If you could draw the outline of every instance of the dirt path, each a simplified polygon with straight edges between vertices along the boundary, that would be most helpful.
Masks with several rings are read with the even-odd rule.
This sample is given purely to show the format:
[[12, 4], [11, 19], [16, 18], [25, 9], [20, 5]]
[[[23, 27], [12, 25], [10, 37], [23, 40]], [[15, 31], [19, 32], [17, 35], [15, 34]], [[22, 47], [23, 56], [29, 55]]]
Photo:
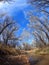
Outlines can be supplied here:
[[33, 57], [33, 60], [31, 56], [30, 61], [30, 65], [49, 65], [49, 55], [43, 55], [39, 57]]
[[0, 57], [0, 65], [49, 65], [49, 55], [38, 55], [34, 56], [36, 55], [32, 56], [23, 55], [19, 55], [17, 56], [12, 56]]
[[44, 55], [43, 57], [42, 55], [42, 60], [37, 63], [36, 65], [49, 65], [49, 55]]

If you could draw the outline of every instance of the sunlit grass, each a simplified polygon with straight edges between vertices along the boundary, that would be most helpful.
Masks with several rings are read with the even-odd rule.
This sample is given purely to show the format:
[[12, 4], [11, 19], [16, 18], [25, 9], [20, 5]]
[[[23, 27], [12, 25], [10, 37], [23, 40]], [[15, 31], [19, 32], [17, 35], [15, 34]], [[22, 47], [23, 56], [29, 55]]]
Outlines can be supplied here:
[[4, 45], [0, 44], [0, 51], [1, 51], [7, 55], [17, 55], [21, 54], [20, 50], [16, 49], [15, 48]]

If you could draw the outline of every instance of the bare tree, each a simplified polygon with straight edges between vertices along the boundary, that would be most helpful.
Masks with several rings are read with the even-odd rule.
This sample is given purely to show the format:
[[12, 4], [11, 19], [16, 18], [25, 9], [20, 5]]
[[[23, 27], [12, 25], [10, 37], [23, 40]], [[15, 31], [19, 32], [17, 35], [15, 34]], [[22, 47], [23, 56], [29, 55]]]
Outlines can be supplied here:
[[44, 17], [43, 16], [41, 20], [38, 16], [35, 16], [31, 13], [33, 12], [29, 12], [26, 14], [30, 17], [28, 18], [30, 23], [28, 26], [32, 31], [33, 29], [32, 33], [36, 39], [37, 40], [43, 43], [40, 44], [44, 44], [46, 46], [48, 42], [49, 44], [49, 21], [47, 16], [46, 18]]
[[24, 29], [23, 30], [20, 36], [20, 40], [24, 43], [25, 41], [26, 43], [28, 39], [29, 40], [31, 37], [32, 36], [28, 30]]
[[[9, 22], [8, 20], [9, 17], [5, 17], [7, 18], [3, 21], [7, 21], [8, 23], [5, 25], [4, 26], [1, 22], [0, 25], [0, 36], [4, 30], [9, 26], [15, 23], [13, 22]], [[3, 18], [6, 14], [7, 13], [2, 13], [1, 15], [0, 13], [0, 18], [3, 19]], [[4, 22], [4, 23], [5, 23], [6, 22]]]
[[[10, 41], [14, 41], [13, 46], [15, 46], [15, 39], [17, 42], [18, 38], [16, 36], [15, 33], [18, 30], [18, 24], [12, 20], [10, 17], [7, 16], [4, 21], [4, 22], [2, 22], [2, 32], [1, 33], [2, 34], [2, 39], [3, 41], [7, 45]], [[7, 27], [5, 28], [6, 25]], [[7, 26], [8, 24], [9, 26]], [[3, 31], [4, 28], [4, 31]], [[10, 25], [10, 24], [12, 24]]]
[[31, 45], [27, 43], [23, 43], [23, 49], [26, 50], [31, 50]]
[[39, 10], [40, 11], [46, 12], [49, 16], [49, 12], [45, 9], [49, 7], [49, 0], [27, 0], [27, 2], [31, 4], [32, 6], [36, 6], [34, 7]]
[[9, 23], [3, 27], [0, 31], [0, 34], [2, 34], [2, 33], [5, 29], [6, 28], [10, 25], [14, 23], [11, 23], [13, 22]]

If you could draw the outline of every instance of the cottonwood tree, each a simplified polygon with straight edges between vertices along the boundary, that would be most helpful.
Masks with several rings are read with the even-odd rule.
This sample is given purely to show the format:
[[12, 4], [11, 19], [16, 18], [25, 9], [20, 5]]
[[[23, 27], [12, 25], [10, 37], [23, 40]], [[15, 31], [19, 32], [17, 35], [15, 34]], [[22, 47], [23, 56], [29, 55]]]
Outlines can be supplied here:
[[[3, 36], [1, 36], [3, 41], [6, 45], [10, 42], [12, 42], [13, 46], [17, 45], [16, 44], [15, 41], [19, 40], [18, 39], [15, 34], [15, 33], [18, 29], [18, 24], [12, 20], [9, 16], [6, 16], [4, 20], [4, 23], [3, 21], [1, 26], [3, 26], [0, 28], [5, 28], [3, 27], [8, 26], [4, 29], [5, 30], [1, 32], [1, 35]], [[12, 23], [11, 25], [7, 26], [8, 24]], [[14, 41], [14, 42], [13, 43], [13, 41]]]
[[19, 40], [23, 42], [21, 43], [25, 43], [32, 38], [32, 36], [28, 30], [24, 29], [23, 30], [21, 34], [19, 39], [21, 39]]
[[4, 30], [9, 26], [13, 24], [14, 24], [14, 22], [10, 22], [5, 25], [4, 25], [1, 23], [3, 20], [1, 19], [5, 18], [3, 17], [6, 16], [7, 13], [3, 12], [4, 13], [0, 13], [0, 20], [2, 20], [1, 22], [0, 21], [0, 36]]
[[4, 30], [10, 25], [14, 23], [11, 23], [13, 22], [9, 23], [4, 26], [0, 23], [0, 29], [1, 27], [0, 32], [0, 36]]
[[[29, 26], [27, 26], [33, 30], [32, 34], [33, 34], [37, 42], [41, 41], [40, 42], [40, 44], [44, 44], [46, 46], [48, 42], [49, 45], [49, 18], [48, 20], [49, 15], [49, 11], [46, 9], [49, 9], [49, 1], [47, 0], [27, 0], [28, 3], [32, 5], [31, 6], [35, 8], [36, 13], [38, 14], [40, 13], [41, 14], [42, 12], [42, 17], [41, 19], [39, 15], [39, 17], [34, 15], [34, 11], [32, 10], [27, 12], [27, 14], [29, 17], [28, 18], [30, 22]], [[39, 13], [37, 13], [37, 12], [38, 12]], [[43, 15], [44, 15], [44, 16], [43, 17]]]
[[[49, 45], [49, 21], [47, 16], [43, 17], [42, 18], [42, 19], [39, 17], [32, 14], [32, 12], [28, 12], [27, 15], [30, 17], [28, 18], [30, 23], [28, 26], [32, 31], [33, 29], [32, 33], [34, 36], [37, 42], [37, 39], [40, 43], [41, 46], [41, 44], [45, 46], [46, 46], [48, 42]], [[39, 44], [39, 43], [38, 42], [38, 44]]]
[[49, 0], [28, 0], [26, 1], [32, 5], [30, 6], [32, 6], [39, 10], [38, 12], [41, 11], [45, 12], [49, 15], [48, 9], [47, 11], [46, 8], [49, 8]]
[[[20, 38], [19, 38], [21, 42], [19, 43], [21, 43], [24, 50], [28, 50], [31, 49], [31, 44], [30, 46], [29, 41], [32, 37], [32, 33], [31, 35], [30, 32], [28, 30], [24, 29], [23, 28], [22, 34], [21, 32]], [[31, 43], [31, 42], [30, 41], [30, 43]]]
[[32, 49], [30, 44], [29, 43], [25, 43], [24, 41], [23, 45], [23, 49], [26, 50], [31, 50]]

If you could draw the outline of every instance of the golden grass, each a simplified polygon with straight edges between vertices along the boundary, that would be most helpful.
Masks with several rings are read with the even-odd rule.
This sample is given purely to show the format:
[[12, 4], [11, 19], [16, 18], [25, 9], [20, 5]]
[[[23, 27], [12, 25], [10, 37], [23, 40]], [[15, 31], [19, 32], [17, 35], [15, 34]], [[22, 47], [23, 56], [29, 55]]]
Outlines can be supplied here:
[[32, 50], [24, 51], [24, 53], [26, 53], [32, 56], [33, 55], [44, 55], [48, 54], [49, 56], [49, 47], [45, 47], [41, 48], [33, 48]]
[[[30, 63], [29, 58], [32, 57], [34, 60], [39, 60], [36, 65], [49, 65], [49, 47], [43, 47], [43, 48], [33, 48], [32, 50], [28, 50], [27, 52], [26, 50], [18, 50], [12, 47], [6, 46], [6, 45], [0, 44], [0, 55], [2, 55], [2, 54], [4, 55], [8, 55], [3, 57], [2, 56], [0, 56], [0, 58], [2, 58], [2, 59], [0, 60], [0, 63], [1, 65], [4, 65], [4, 63], [6, 63], [6, 65], [7, 65], [7, 61], [9, 63], [9, 65], [31, 65], [32, 62], [35, 62], [36, 63], [36, 61], [31, 61]], [[4, 53], [4, 54], [3, 54]], [[33, 64], [32, 65], [33, 65]]]
[[11, 47], [1, 44], [0, 45], [0, 52], [1, 50], [0, 54], [2, 52], [6, 54], [4, 55], [8, 54], [6, 55], [16, 55], [21, 54], [20, 50], [14, 49], [16, 48]]

